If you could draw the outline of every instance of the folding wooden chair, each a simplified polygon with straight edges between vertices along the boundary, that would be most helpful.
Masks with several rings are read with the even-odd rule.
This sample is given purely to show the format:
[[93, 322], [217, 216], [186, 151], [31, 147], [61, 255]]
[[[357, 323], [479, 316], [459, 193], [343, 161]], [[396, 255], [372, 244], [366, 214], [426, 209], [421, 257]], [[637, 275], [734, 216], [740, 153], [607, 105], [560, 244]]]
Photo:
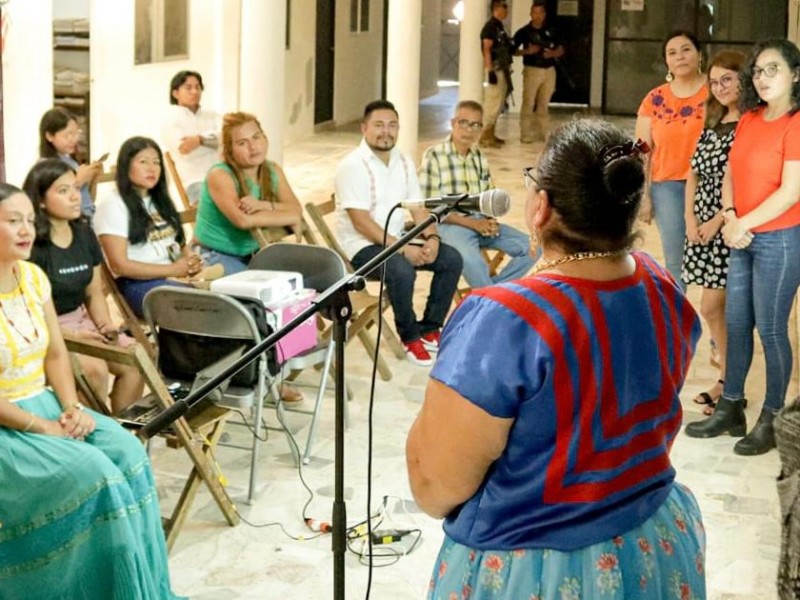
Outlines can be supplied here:
[[[179, 498], [169, 518], [163, 520], [168, 550], [172, 548], [190, 510], [201, 483], [205, 484], [228, 524], [233, 527], [239, 523], [238, 512], [221, 483], [222, 476], [212, 464], [214, 449], [222, 433], [229, 410], [208, 403], [202, 410], [189, 421], [182, 417], [173, 423], [174, 434], [167, 435], [168, 444], [175, 448], [182, 447], [189, 457], [193, 465]], [[126, 349], [78, 339], [64, 335], [68, 351], [78, 353], [125, 365], [133, 365], [142, 373], [147, 387], [163, 409], [175, 403], [150, 356], [140, 345], [134, 345]], [[107, 413], [104, 395], [91, 387], [84, 378], [84, 384], [78, 386], [89, 393], [92, 407], [103, 413]], [[81, 374], [79, 368], [75, 376], [80, 380]]]
[[[383, 319], [382, 330], [384, 339], [392, 352], [399, 358], [405, 358], [405, 350], [393, 331], [379, 313], [379, 297], [364, 290], [351, 293], [351, 301], [353, 305], [353, 315], [348, 333], [348, 341], [355, 336], [359, 338], [370, 357], [374, 356], [375, 348], [375, 340], [369, 335], [368, 331], [373, 325], [377, 325], [379, 319]], [[307, 203], [305, 207], [318, 232], [329, 248], [337, 252], [344, 262], [349, 272], [354, 272], [352, 264], [325, 221], [325, 217], [335, 212], [335, 202], [332, 198], [321, 204]], [[383, 380], [387, 381], [391, 379], [392, 373], [384, 359], [378, 354], [377, 368]], [[390, 306], [388, 299], [384, 294], [383, 304], [384, 310]], [[328, 337], [331, 333], [330, 326], [322, 335]]]
[[103, 285], [107, 295], [111, 297], [113, 301], [124, 321], [130, 334], [148, 354], [152, 359], [155, 355], [155, 352], [152, 341], [148, 338], [148, 330], [145, 322], [138, 317], [130, 306], [120, 290], [112, 273], [106, 262], [100, 264]]
[[192, 203], [182, 182], [180, 175], [179, 175], [174, 161], [169, 151], [164, 152], [164, 157], [167, 169], [185, 209], [188, 210], [194, 208], [195, 203]]
[[[493, 277], [497, 275], [498, 269], [502, 263], [506, 255], [503, 251], [485, 248], [481, 248], [481, 254], [489, 269], [490, 276]], [[456, 303], [460, 302], [465, 297], [473, 290], [468, 285], [457, 289], [454, 295], [454, 299]]]

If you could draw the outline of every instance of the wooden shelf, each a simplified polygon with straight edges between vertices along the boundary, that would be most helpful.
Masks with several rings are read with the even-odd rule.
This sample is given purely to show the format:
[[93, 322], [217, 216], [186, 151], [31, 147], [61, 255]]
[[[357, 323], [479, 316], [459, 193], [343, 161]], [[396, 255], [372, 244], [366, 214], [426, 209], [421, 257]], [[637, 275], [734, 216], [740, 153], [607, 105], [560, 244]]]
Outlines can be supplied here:
[[54, 44], [54, 50], [65, 51], [70, 51], [89, 52], [90, 48], [81, 46], [64, 45]]

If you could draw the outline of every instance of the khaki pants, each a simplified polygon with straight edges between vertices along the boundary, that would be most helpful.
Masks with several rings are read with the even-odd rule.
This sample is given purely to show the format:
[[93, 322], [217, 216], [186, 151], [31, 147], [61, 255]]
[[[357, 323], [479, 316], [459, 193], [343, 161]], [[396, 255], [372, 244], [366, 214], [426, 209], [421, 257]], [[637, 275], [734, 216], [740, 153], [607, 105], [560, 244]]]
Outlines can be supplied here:
[[484, 87], [483, 116], [484, 127], [486, 127], [494, 125], [502, 110], [507, 92], [507, 82], [504, 73], [500, 71], [496, 71], [498, 83], [494, 85], [489, 84]]
[[543, 68], [533, 67], [524, 67], [523, 74], [523, 94], [520, 124], [522, 141], [532, 141], [545, 138], [549, 129], [549, 103], [556, 86], [556, 67]]

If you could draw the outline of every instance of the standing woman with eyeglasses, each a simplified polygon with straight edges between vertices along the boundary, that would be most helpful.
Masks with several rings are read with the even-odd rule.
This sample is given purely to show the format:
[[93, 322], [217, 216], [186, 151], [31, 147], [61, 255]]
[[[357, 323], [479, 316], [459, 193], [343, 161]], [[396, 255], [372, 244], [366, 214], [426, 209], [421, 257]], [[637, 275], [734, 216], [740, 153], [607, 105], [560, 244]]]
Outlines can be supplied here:
[[741, 455], [763, 454], [776, 446], [772, 419], [784, 403], [792, 369], [793, 359], [788, 333], [789, 314], [800, 280], [800, 122], [800, 51], [791, 41], [773, 40], [757, 44], [742, 75], [741, 114], [722, 187], [723, 212], [725, 221], [722, 231], [726, 243], [732, 248], [728, 276], [726, 316], [728, 338], [727, 369], [723, 394], [714, 414], [707, 420], [687, 426], [686, 433], [692, 437], [715, 437], [727, 432], [737, 437], [745, 434], [744, 386], [753, 356], [753, 327], [757, 328], [763, 346], [766, 366], [766, 392], [761, 414], [753, 429], [735, 445], [734, 452]]
[[726, 335], [724, 314], [729, 252], [721, 233], [723, 218], [721, 193], [723, 177], [740, 112], [738, 106], [740, 94], [739, 74], [746, 60], [746, 54], [731, 50], [719, 52], [709, 63], [709, 88], [711, 93], [706, 104], [705, 126], [691, 159], [691, 167], [687, 179], [685, 197], [686, 235], [681, 276], [683, 283], [702, 286], [700, 311], [706, 322], [719, 353], [719, 378], [709, 390], [699, 393], [694, 399], [694, 403], [706, 405], [703, 413], [710, 415], [721, 395], [725, 374], [724, 360], [726, 345]]
[[700, 46], [696, 37], [689, 32], [675, 31], [668, 35], [663, 48], [668, 71], [665, 83], [648, 92], [639, 108], [636, 124], [636, 135], [651, 147], [652, 153], [645, 158], [647, 180], [642, 201], [640, 217], [648, 225], [654, 216], [660, 234], [666, 268], [679, 284], [685, 234], [684, 211], [685, 184], [690, 168], [690, 158], [703, 128], [705, 111], [704, 107], [708, 94], [705, 75], [702, 71]]

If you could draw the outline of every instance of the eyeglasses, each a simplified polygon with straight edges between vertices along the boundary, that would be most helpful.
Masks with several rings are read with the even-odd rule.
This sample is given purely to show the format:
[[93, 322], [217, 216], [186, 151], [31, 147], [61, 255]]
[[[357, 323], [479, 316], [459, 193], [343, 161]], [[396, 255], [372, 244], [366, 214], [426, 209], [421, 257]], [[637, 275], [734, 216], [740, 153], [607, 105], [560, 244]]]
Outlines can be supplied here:
[[752, 69], [752, 80], [758, 80], [763, 75], [769, 78], [774, 77], [781, 69], [781, 65], [777, 63], [770, 63], [762, 68], [755, 66]]
[[535, 167], [529, 167], [521, 169], [524, 177], [526, 190], [537, 189], [538, 187], [538, 181], [536, 177], [536, 172]]
[[738, 81], [738, 78], [732, 75], [727, 75], [722, 77], [718, 80], [709, 80], [709, 87], [713, 90], [717, 88], [722, 89], [726, 89], [728, 88]]
[[472, 131], [477, 131], [483, 128], [483, 123], [478, 121], [470, 121], [466, 119], [460, 119], [455, 122], [460, 128], [465, 129]]

